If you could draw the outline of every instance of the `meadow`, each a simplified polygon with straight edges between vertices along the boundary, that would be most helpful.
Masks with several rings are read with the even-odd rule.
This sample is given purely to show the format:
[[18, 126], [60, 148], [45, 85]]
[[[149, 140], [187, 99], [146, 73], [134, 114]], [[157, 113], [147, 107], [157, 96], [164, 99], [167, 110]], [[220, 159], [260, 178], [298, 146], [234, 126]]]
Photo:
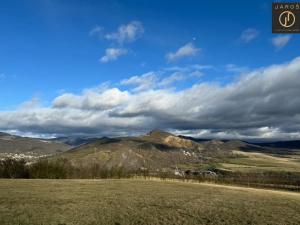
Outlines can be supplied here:
[[276, 171], [277, 172], [281, 171], [282, 172], [300, 172], [300, 156], [297, 152], [297, 154], [275, 155], [255, 152], [251, 152], [233, 151], [234, 154], [239, 157], [232, 158], [228, 158], [225, 162], [221, 162], [218, 166], [221, 168], [228, 169], [233, 171], [248, 172]]
[[279, 225], [300, 224], [300, 193], [275, 190], [260, 189], [205, 183], [190, 183], [170, 181], [133, 179], [100, 179], [90, 180], [84, 179], [80, 180], [16, 179], [0, 179], [0, 225], [7, 225], [81, 225], [106, 224], [110, 225], [135, 224], [181, 224], [248, 225], [253, 224], [272, 225]]

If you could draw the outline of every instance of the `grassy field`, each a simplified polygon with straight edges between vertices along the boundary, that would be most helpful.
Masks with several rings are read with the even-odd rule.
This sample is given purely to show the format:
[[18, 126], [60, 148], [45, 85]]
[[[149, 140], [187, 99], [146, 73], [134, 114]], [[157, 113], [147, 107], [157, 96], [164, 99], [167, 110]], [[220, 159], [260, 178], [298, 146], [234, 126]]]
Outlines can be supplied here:
[[278, 157], [267, 154], [261, 153], [249, 152], [233, 151], [237, 155], [242, 157], [236, 158], [227, 159], [225, 163], [220, 163], [220, 168], [223, 168], [235, 171], [247, 172], [268, 171], [275, 171], [296, 172], [300, 172], [300, 162], [299, 164], [300, 156], [298, 155], [289, 155]]
[[207, 184], [203, 184], [163, 181], [135, 180], [0, 180], [0, 225], [15, 224], [39, 225], [46, 224], [65, 225], [82, 224], [86, 225], [97, 224], [110, 224], [114, 225], [131, 224], [195, 224], [199, 225], [218, 224], [239, 225], [262, 224], [279, 225], [300, 224], [300, 194], [289, 192]]

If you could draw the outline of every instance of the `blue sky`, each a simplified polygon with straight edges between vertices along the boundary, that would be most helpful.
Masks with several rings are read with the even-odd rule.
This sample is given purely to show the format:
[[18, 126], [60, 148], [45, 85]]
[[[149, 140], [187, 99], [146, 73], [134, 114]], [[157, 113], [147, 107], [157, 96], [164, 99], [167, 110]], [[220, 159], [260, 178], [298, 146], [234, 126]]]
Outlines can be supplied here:
[[[38, 99], [39, 107], [43, 109], [52, 108], [55, 99], [67, 93], [75, 95], [83, 95], [84, 90], [90, 90], [106, 83], [106, 86], [131, 93], [138, 93], [138, 83], [136, 79], [152, 72], [155, 82], [161, 82], [172, 75], [175, 80], [170, 82], [171, 88], [161, 85], [146, 87], [150, 89], [172, 89], [178, 92], [203, 83], [217, 84], [222, 87], [235, 83], [243, 74], [263, 68], [292, 61], [299, 56], [300, 40], [299, 35], [280, 35], [271, 33], [271, 1], [254, 0], [248, 1], [160, 1], [97, 1], [87, 0], [83, 1], [49, 0], [12, 0], [1, 2], [0, 13], [0, 112], [15, 112], [27, 102]], [[113, 58], [102, 60], [108, 49], [113, 49]], [[190, 71], [174, 75], [171, 71], [179, 67]], [[16, 127], [9, 128], [3, 125], [1, 130], [26, 130]], [[168, 128], [181, 130], [177, 126]], [[130, 27], [133, 33], [126, 33]], [[28, 128], [28, 132], [37, 132]], [[135, 76], [135, 80], [127, 81]]]

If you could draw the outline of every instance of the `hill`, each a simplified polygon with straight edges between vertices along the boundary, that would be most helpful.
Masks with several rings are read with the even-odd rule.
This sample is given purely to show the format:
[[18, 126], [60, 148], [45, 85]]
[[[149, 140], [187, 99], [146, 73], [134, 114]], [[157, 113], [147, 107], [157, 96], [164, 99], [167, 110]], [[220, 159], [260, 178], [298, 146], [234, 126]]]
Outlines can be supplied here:
[[300, 140], [294, 140], [292, 141], [283, 141], [269, 142], [257, 143], [253, 143], [253, 144], [265, 147], [279, 148], [286, 149], [295, 150], [299, 150], [300, 148]]
[[277, 169], [291, 171], [300, 171], [300, 165], [296, 164], [299, 159], [299, 155], [292, 155], [287, 150], [285, 155], [281, 154], [277, 154], [279, 150], [273, 148], [260, 146], [237, 140], [230, 141], [212, 140], [197, 142], [191, 139], [181, 136], [177, 136], [170, 133], [159, 130], [154, 130], [145, 135], [134, 137], [106, 138], [100, 138], [74, 148], [58, 156], [69, 160], [75, 165], [91, 165], [96, 164], [104, 168], [121, 167], [128, 169], [135, 170], [143, 169], [149, 171], [174, 171], [175, 167], [184, 170], [201, 170], [213, 166], [219, 169], [223, 169], [235, 171], [240, 169], [247, 170], [269, 170], [273, 171]]
[[22, 137], [1, 132], [0, 135], [0, 158], [8, 157], [21, 158], [29, 159], [33, 159], [44, 156], [47, 156], [60, 153], [66, 151], [70, 149], [69, 145], [63, 143], [59, 143], [54, 141], [41, 139], [36, 138]]
[[[179, 136], [160, 130], [154, 130], [142, 136], [111, 138], [106, 137], [100, 138], [76, 137], [61, 137], [53, 139], [43, 139], [23, 137], [8, 134], [4, 133], [0, 133], [0, 158], [9, 157], [18, 159], [23, 158], [27, 160], [35, 160], [41, 157], [51, 156], [52, 159], [66, 158], [75, 166], [89, 166], [96, 165], [106, 169], [115, 168], [122, 168], [130, 170], [140, 170], [153, 172], [164, 171], [173, 173], [176, 167], [183, 171], [191, 170], [196, 171], [212, 168], [220, 170], [233, 171], [285, 171], [300, 172], [300, 157], [299, 150], [295, 149], [265, 146], [246, 142], [238, 140], [201, 140], [183, 136]], [[283, 142], [279, 145], [284, 147]]]
[[146, 135], [135, 137], [111, 138], [100, 138], [96, 140], [72, 149], [60, 155], [62, 157], [69, 159], [76, 164], [87, 165], [92, 163], [97, 163], [108, 168], [115, 167], [123, 167], [129, 169], [136, 169], [145, 168], [153, 170], [158, 169], [174, 167], [177, 165], [184, 163], [188, 163], [192, 164], [198, 162], [198, 159], [199, 145], [191, 141], [179, 138], [171, 134], [160, 131], [154, 131]]
[[65, 136], [63, 137], [58, 137], [50, 139], [50, 141], [54, 142], [61, 143], [74, 147], [80, 146], [80, 145], [88, 143], [92, 141], [97, 140], [97, 138], [88, 137], [72, 136]]

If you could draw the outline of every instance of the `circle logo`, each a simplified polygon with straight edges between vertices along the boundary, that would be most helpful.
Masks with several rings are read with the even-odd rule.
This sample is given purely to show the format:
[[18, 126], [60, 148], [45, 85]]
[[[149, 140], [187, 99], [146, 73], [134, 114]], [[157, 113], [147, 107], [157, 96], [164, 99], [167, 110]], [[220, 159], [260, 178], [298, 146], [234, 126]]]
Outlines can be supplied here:
[[295, 17], [294, 13], [293, 13], [290, 11], [285, 11], [281, 13], [279, 17], [279, 22], [281, 25], [282, 26], [287, 28], [293, 26], [295, 22]]

